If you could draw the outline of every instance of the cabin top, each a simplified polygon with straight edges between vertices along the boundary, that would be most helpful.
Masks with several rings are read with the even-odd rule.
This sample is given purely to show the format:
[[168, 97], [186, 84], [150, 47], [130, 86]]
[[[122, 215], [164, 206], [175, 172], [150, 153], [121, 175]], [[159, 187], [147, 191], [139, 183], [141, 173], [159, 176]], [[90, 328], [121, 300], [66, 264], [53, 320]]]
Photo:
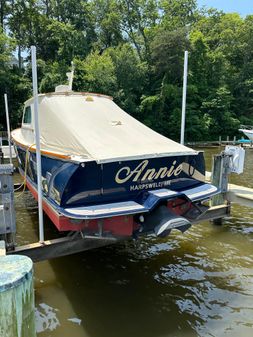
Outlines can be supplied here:
[[[53, 92], [38, 94], [38, 97], [53, 96], [91, 96], [109, 98], [107, 99], [113, 100], [113, 97], [111, 96], [97, 93], [89, 92], [82, 92], [66, 91], [62, 92], [61, 91], [57, 92]], [[30, 104], [33, 103], [34, 98], [32, 97], [25, 101], [25, 106]]]
[[[124, 111], [114, 102], [110, 96], [91, 93], [73, 93], [75, 92], [59, 93], [52, 93], [39, 95], [39, 118], [41, 141], [41, 149], [52, 153], [56, 153], [69, 156], [81, 161], [94, 160], [100, 163], [131, 160], [179, 155], [191, 155], [199, 153], [193, 150], [159, 134], [143, 124]], [[33, 99], [29, 99], [25, 104], [21, 130], [13, 135], [19, 142], [28, 146], [34, 143], [34, 114]]]

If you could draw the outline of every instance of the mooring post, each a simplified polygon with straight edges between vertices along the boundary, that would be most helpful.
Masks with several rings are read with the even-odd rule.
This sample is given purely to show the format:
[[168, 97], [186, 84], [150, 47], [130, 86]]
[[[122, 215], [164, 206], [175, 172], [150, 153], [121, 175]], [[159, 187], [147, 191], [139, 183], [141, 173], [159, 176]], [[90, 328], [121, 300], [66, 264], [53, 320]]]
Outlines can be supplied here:
[[[229, 166], [230, 160], [229, 156], [222, 153], [223, 154], [215, 155], [213, 158], [212, 172], [212, 176], [211, 180], [212, 184], [219, 188], [221, 191], [221, 193], [213, 197], [211, 201], [211, 206], [215, 206], [225, 204], [229, 202], [228, 199], [227, 195], [228, 187], [228, 180]], [[222, 223], [222, 219], [220, 218], [221, 219], [216, 219], [212, 222], [217, 225], [221, 225]]]
[[25, 256], [19, 255], [12, 255], [8, 256], [0, 256], [0, 337], [36, 337], [35, 324], [35, 314], [34, 316], [35, 308], [34, 299], [33, 276], [33, 264], [31, 259]]

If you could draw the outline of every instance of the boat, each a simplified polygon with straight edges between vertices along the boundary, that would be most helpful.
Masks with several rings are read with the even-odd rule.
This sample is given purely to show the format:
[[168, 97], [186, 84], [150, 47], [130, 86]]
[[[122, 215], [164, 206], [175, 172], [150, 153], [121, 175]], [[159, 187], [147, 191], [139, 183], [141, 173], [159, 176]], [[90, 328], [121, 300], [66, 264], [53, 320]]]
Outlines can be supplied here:
[[238, 130], [241, 132], [243, 132], [246, 137], [249, 137], [247, 138], [251, 141], [253, 141], [253, 126], [241, 125], [240, 129]]
[[[205, 164], [203, 154], [165, 137], [152, 130], [125, 112], [108, 96], [96, 93], [74, 92], [66, 86], [58, 86], [55, 92], [38, 95], [42, 176], [43, 209], [55, 225], [59, 231], [81, 231], [83, 235], [122, 237], [137, 237], [144, 234], [153, 233], [161, 237], [168, 235], [172, 229], [178, 229], [183, 232], [191, 226], [191, 222], [201, 216], [208, 208], [206, 201], [219, 192], [216, 187], [205, 182]], [[37, 185], [36, 152], [34, 126], [34, 98], [25, 101], [21, 128], [12, 131], [12, 138], [19, 163], [19, 170], [32, 194], [37, 198]]]

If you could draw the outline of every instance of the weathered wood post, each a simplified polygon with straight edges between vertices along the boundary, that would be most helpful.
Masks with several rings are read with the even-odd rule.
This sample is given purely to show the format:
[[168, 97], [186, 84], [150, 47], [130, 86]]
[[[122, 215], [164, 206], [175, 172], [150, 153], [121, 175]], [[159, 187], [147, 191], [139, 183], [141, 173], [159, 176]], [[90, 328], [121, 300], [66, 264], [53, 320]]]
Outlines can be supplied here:
[[219, 146], [221, 146], [222, 140], [221, 136], [219, 136]]
[[[0, 337], [36, 337], [35, 324], [35, 314], [33, 279], [33, 264], [31, 259], [25, 256], [18, 255], [2, 256], [0, 258]], [[0, 250], [3, 254], [3, 249]]]

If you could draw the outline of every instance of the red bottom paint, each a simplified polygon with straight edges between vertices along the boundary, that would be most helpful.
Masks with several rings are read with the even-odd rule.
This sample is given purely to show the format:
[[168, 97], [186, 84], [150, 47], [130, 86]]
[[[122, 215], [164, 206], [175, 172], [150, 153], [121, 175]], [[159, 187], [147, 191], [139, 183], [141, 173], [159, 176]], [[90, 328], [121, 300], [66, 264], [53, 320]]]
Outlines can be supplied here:
[[[81, 230], [88, 234], [98, 233], [102, 230], [103, 233], [109, 232], [111, 235], [118, 236], [131, 236], [133, 232], [134, 226], [133, 216], [118, 216], [107, 218], [102, 219], [82, 220], [72, 219], [64, 216], [59, 213], [44, 199], [43, 202], [43, 209], [50, 219], [52, 221], [59, 231], [79, 231]], [[37, 190], [27, 180], [27, 186], [32, 194], [37, 201], [38, 199]]]
[[[129, 215], [117, 216], [108, 218], [87, 220], [72, 219], [62, 215], [55, 210], [44, 198], [43, 200], [43, 209], [50, 219], [52, 221], [59, 231], [78, 231], [82, 230], [86, 234], [91, 235], [97, 233], [109, 233], [114, 236], [132, 236], [134, 230], [136, 230], [139, 226], [134, 220], [133, 216]], [[181, 215], [192, 207], [192, 203], [187, 201], [183, 198], [178, 198], [171, 200], [167, 203], [167, 207], [171, 210], [177, 215]], [[36, 200], [38, 199], [37, 191], [29, 181], [27, 181], [27, 186]]]

